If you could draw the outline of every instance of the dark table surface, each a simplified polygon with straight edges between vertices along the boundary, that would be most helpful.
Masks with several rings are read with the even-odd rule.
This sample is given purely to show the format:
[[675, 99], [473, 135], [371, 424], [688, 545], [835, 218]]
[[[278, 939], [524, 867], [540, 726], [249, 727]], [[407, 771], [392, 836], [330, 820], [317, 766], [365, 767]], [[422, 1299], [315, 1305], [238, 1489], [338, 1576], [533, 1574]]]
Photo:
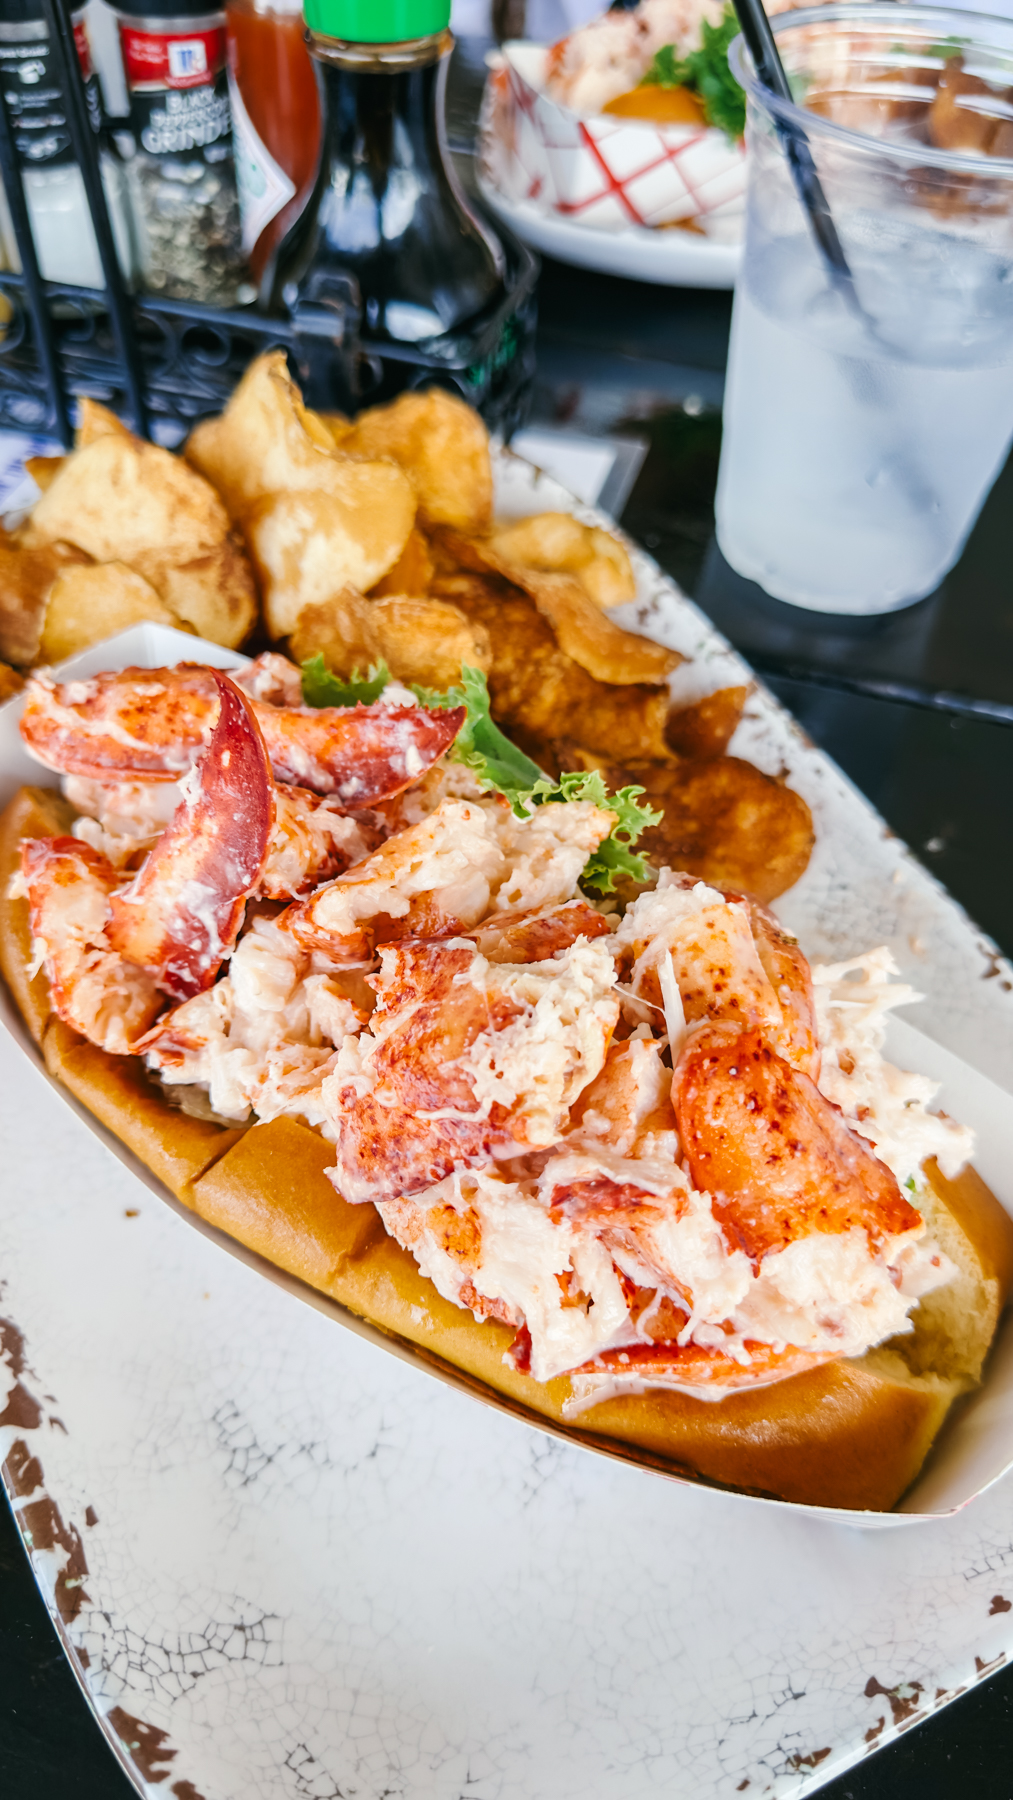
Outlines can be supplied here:
[[[807, 615], [771, 599], [728, 569], [714, 543], [712, 505], [720, 442], [722, 389], [731, 301], [730, 295], [660, 288], [587, 273], [546, 260], [541, 279], [535, 422], [644, 439], [649, 449], [622, 516], [624, 525], [703, 607], [900, 834], [1008, 954], [1013, 952], [1013, 586], [1009, 531], [1013, 460], [1000, 477], [957, 567], [933, 596], [902, 613], [869, 622]], [[113, 1759], [63, 1658], [6, 1505], [0, 1502], [0, 1793], [4, 1800], [126, 1800], [135, 1792]], [[833, 1800], [1013, 1800], [1013, 1668], [1009, 1668], [819, 1792]], [[459, 117], [468, 118], [474, 79], [459, 85]]]

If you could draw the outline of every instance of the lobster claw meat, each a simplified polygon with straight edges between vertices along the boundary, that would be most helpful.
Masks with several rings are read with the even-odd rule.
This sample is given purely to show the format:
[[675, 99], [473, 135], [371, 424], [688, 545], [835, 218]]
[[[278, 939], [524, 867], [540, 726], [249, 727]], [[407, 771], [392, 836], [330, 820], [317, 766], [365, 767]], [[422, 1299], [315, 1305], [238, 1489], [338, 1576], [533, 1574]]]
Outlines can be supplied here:
[[201, 665], [179, 664], [175, 668], [150, 670], [132, 667], [62, 684], [36, 675], [29, 683], [19, 731], [30, 753], [49, 769], [102, 782], [118, 780], [176, 781], [190, 769], [210, 739], [219, 700], [211, 670]]
[[111, 897], [107, 940], [122, 956], [151, 972], [159, 988], [180, 1002], [209, 987], [235, 943], [247, 899], [263, 875], [274, 819], [274, 792], [269, 759], [251, 704], [230, 679], [214, 671], [221, 706], [207, 748], [185, 782], [183, 800], [131, 884]]
[[431, 710], [418, 706], [359, 705], [354, 707], [294, 708], [253, 702], [276, 777], [283, 782], [295, 783], [319, 794], [334, 794], [344, 806], [360, 811], [396, 795], [427, 772], [452, 745], [466, 718], [465, 707]]
[[673, 1102], [686, 1164], [698, 1189], [713, 1195], [713, 1210], [732, 1246], [741, 1248], [757, 1268], [765, 1255], [812, 1231], [840, 1234], [855, 1228], [865, 1229], [872, 1244], [920, 1227], [922, 1217], [907, 1201], [890, 1169], [876, 1157], [870, 1144], [849, 1128], [839, 1110], [827, 1100], [809, 1076], [779, 1056], [758, 1030], [742, 1032], [735, 1023], [709, 1023], [690, 1034], [673, 1077]]
[[[32, 756], [53, 770], [102, 782], [118, 780], [176, 781], [192, 767], [210, 741], [221, 689], [214, 669], [181, 663], [170, 669], [109, 671], [88, 679], [59, 683], [43, 676], [31, 679], [19, 730]], [[425, 774], [451, 746], [466, 718], [466, 708], [428, 709], [421, 706], [382, 704], [314, 708], [294, 703], [301, 690], [299, 670], [274, 653], [256, 660], [238, 682], [259, 725], [276, 779], [336, 799], [345, 809], [362, 810], [394, 797]]]
[[107, 933], [110, 903], [119, 876], [103, 854], [72, 836], [23, 840], [21, 848], [21, 869], [25, 884], [35, 953], [41, 953], [49, 982], [51, 1001], [58, 1016], [92, 1043], [116, 1055], [131, 1052], [134, 1038], [149, 1028], [164, 1004], [150, 975], [111, 950]]

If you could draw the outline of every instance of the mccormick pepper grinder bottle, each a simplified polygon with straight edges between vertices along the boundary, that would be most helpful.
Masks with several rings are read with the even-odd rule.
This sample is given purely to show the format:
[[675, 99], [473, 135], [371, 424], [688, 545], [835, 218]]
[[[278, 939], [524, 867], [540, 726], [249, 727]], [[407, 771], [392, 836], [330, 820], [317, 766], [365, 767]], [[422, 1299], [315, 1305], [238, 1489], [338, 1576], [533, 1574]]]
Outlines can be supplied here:
[[[385, 396], [413, 377], [413, 366], [462, 367], [460, 349], [508, 299], [506, 258], [499, 237], [472, 212], [445, 153], [444, 102], [447, 62], [454, 41], [449, 30], [450, 0], [305, 0], [309, 48], [319, 73], [324, 104], [322, 160], [313, 198], [280, 250], [275, 271], [268, 268], [261, 291], [267, 303], [307, 317], [341, 279], [353, 274], [361, 292], [363, 349], [384, 361], [388, 371]], [[506, 318], [496, 355], [509, 356], [518, 336], [516, 322]], [[317, 363], [311, 378], [315, 405], [329, 404]]]
[[254, 281], [259, 283], [268, 259], [300, 215], [312, 191], [319, 164], [320, 138], [320, 104], [314, 65], [307, 50], [301, 0], [225, 0], [229, 80], [243, 244]]
[[224, 14], [209, 7], [208, 0], [115, 0], [130, 110], [116, 137], [125, 154], [137, 235], [141, 282], [146, 291], [159, 296], [223, 306], [234, 304], [248, 278], [243, 256], [226, 67]]

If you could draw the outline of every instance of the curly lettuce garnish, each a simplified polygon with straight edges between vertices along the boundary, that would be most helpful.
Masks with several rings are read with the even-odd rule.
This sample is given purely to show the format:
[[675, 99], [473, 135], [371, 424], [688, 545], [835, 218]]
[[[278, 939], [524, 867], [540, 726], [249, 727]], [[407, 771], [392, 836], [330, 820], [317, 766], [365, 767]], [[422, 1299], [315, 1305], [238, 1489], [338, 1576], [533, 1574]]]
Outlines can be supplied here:
[[586, 800], [617, 813], [618, 818], [610, 834], [591, 855], [581, 875], [581, 886], [600, 895], [615, 892], [617, 877], [624, 875], [639, 883], [646, 879], [647, 867], [644, 858], [635, 854], [633, 848], [644, 831], [661, 821], [663, 814], [648, 805], [641, 804], [637, 797], [646, 791], [641, 785], [628, 785], [610, 793], [599, 771], [563, 773], [552, 791], [544, 795], [543, 799]]
[[500, 792], [507, 797], [518, 816], [525, 817], [531, 808], [522, 797], [530, 795], [538, 784], [547, 781], [544, 771], [503, 733], [492, 719], [486, 677], [481, 670], [464, 664], [460, 684], [443, 691], [433, 690], [414, 684], [412, 689], [422, 706], [435, 709], [466, 707], [467, 717], [448, 756], [470, 769], [484, 790]]
[[640, 85], [687, 88], [699, 95], [708, 124], [723, 130], [734, 141], [742, 138], [745, 128], [745, 96], [731, 72], [728, 62], [728, 51], [740, 28], [733, 7], [726, 6], [720, 23], [715, 27], [705, 20], [701, 22], [701, 45], [684, 58], [676, 58], [673, 44], [665, 45], [656, 54]]
[[574, 771], [561, 774], [556, 782], [505, 736], [491, 717], [487, 682], [483, 671], [464, 665], [461, 683], [443, 693], [416, 686], [412, 689], [422, 705], [434, 708], [466, 706], [467, 717], [448, 756], [469, 768], [483, 789], [504, 794], [518, 818], [528, 817], [534, 807], [552, 801], [586, 801], [619, 814], [613, 830], [590, 856], [581, 876], [581, 886], [601, 895], [615, 891], [617, 877], [625, 875], [638, 882], [646, 879], [646, 864], [632, 849], [644, 830], [660, 822], [663, 814], [638, 802], [643, 786], [629, 785], [611, 795], [599, 771]]
[[358, 703], [370, 704], [377, 699], [391, 679], [390, 671], [384, 661], [371, 665], [365, 675], [356, 667], [347, 681], [340, 680], [327, 666], [321, 652], [312, 658], [301, 662], [303, 703], [316, 708], [353, 706]]

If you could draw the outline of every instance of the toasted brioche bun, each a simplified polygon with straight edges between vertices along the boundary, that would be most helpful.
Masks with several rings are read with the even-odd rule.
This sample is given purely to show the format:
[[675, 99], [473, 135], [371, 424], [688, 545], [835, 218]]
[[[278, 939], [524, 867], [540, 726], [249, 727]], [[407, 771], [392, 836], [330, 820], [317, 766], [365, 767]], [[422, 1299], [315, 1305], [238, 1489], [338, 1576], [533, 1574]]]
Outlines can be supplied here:
[[27, 902], [10, 898], [9, 890], [12, 877], [20, 868], [20, 841], [26, 837], [58, 836], [68, 833], [76, 813], [55, 789], [27, 787], [21, 789], [0, 816], [0, 971], [36, 1044], [40, 1046], [52, 1012], [48, 980], [42, 971], [31, 977], [31, 936]]
[[50, 1069], [173, 1193], [205, 1221], [435, 1363], [460, 1371], [474, 1386], [529, 1418], [548, 1420], [578, 1441], [604, 1444], [635, 1460], [765, 1496], [830, 1508], [890, 1510], [914, 1481], [955, 1397], [976, 1385], [1013, 1277], [1013, 1222], [971, 1167], [951, 1182], [926, 1164], [931, 1195], [924, 1208], [929, 1232], [958, 1269], [956, 1279], [918, 1304], [911, 1315], [914, 1330], [857, 1358], [823, 1365], [770, 1386], [734, 1392], [718, 1403], [661, 1390], [607, 1399], [569, 1423], [563, 1410], [572, 1393], [567, 1376], [541, 1384], [503, 1361], [514, 1331], [492, 1320], [482, 1323], [441, 1297], [407, 1252], [388, 1236], [373, 1206], [345, 1203], [325, 1175], [334, 1151], [314, 1129], [288, 1117], [235, 1130], [184, 1114], [168, 1102], [137, 1059], [113, 1056], [89, 1044], [52, 1014], [44, 977], [26, 978], [30, 941], [27, 902], [5, 896], [21, 839], [68, 828], [63, 803], [48, 790], [25, 789], [0, 818], [0, 966]]

